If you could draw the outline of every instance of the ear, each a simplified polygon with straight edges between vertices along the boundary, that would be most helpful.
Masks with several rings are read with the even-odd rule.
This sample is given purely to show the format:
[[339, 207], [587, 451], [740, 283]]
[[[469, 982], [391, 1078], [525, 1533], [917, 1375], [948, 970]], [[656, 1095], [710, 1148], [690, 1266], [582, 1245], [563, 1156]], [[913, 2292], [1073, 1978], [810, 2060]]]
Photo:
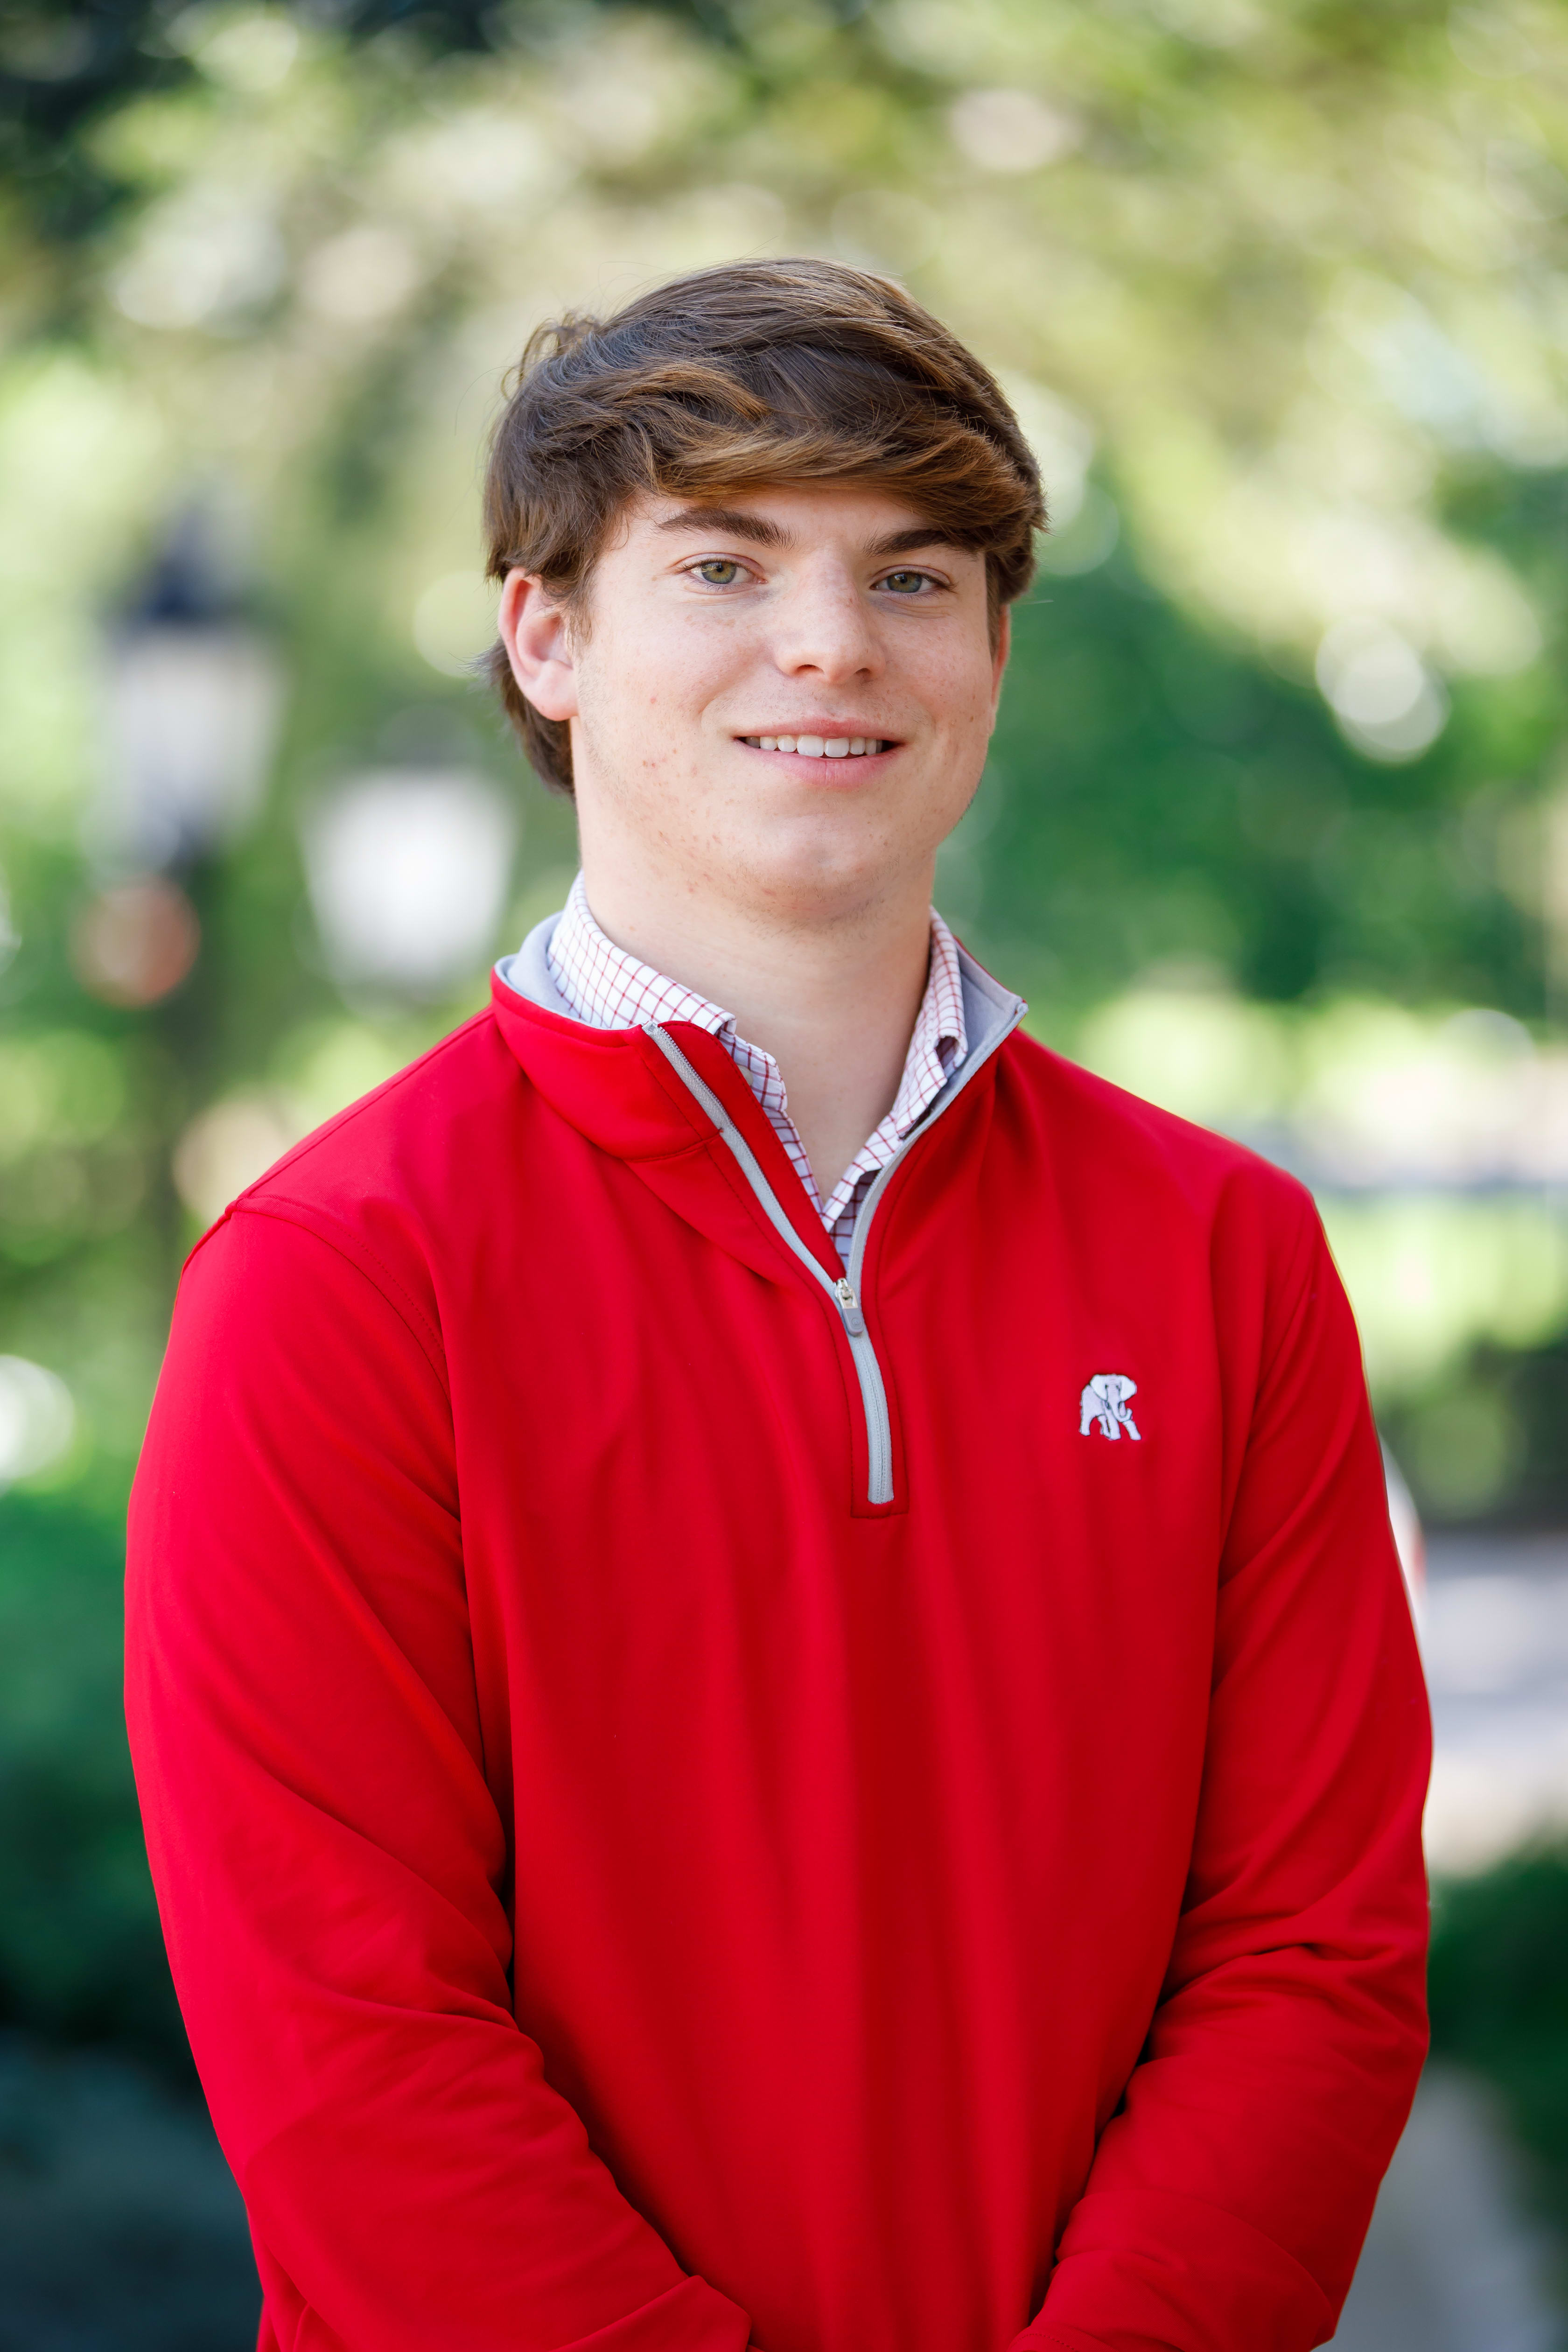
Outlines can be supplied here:
[[997, 639], [993, 659], [993, 716], [994, 719], [1005, 672], [1011, 650], [1011, 606], [1004, 604], [998, 616]]
[[575, 667], [564, 611], [551, 596], [539, 577], [515, 568], [506, 575], [498, 613], [498, 630], [518, 688], [542, 718], [564, 721], [578, 715]]

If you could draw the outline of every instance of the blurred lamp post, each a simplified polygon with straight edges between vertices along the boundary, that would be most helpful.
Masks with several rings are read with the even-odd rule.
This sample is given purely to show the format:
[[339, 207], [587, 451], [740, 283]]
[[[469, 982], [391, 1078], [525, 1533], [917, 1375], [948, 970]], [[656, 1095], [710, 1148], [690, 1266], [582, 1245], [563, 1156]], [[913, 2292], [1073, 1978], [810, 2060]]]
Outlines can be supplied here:
[[104, 1001], [127, 1008], [149, 1007], [171, 994], [192, 970], [200, 942], [200, 927], [183, 880], [237, 835], [258, 809], [276, 737], [283, 682], [269, 642], [244, 616], [232, 584], [216, 558], [206, 518], [193, 508], [174, 527], [109, 635], [101, 688], [103, 739], [100, 788], [88, 813], [85, 846], [103, 887], [78, 914], [72, 935], [73, 961], [83, 985]]
[[144, 1129], [154, 1140], [153, 1179], [167, 1272], [172, 1283], [185, 1244], [170, 1160], [192, 1105], [207, 1087], [221, 1035], [222, 960], [209, 950], [195, 987], [181, 987], [195, 967], [212, 905], [208, 880], [216, 859], [258, 812], [276, 740], [284, 681], [271, 645], [245, 614], [229, 570], [218, 560], [208, 514], [193, 506], [171, 530], [108, 635], [101, 687], [103, 752], [100, 788], [88, 816], [84, 845], [99, 888], [78, 912], [71, 932], [71, 956], [81, 985], [108, 1004], [154, 1014], [135, 1059]]
[[505, 903], [518, 830], [516, 814], [501, 793], [482, 775], [464, 770], [388, 769], [353, 775], [310, 814], [304, 827], [303, 843], [310, 898], [329, 968], [344, 991], [436, 1002], [473, 974], [493, 950]]
[[122, 873], [182, 870], [234, 840], [258, 811], [277, 731], [283, 682], [271, 646], [243, 613], [214, 555], [204, 515], [193, 509], [173, 530], [110, 638], [104, 687], [105, 767], [89, 845], [101, 862]]

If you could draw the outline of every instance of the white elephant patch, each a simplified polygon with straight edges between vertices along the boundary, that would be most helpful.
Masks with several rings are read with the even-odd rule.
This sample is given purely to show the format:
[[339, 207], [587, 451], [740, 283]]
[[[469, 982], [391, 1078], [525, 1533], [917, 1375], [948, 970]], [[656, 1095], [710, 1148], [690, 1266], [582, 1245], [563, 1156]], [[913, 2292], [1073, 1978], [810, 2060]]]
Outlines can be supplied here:
[[1097, 1425], [1106, 1438], [1116, 1442], [1124, 1431], [1133, 1441], [1141, 1441], [1141, 1433], [1130, 1412], [1128, 1401], [1137, 1392], [1137, 1383], [1127, 1376], [1112, 1373], [1093, 1374], [1080, 1394], [1080, 1435], [1089, 1435]]

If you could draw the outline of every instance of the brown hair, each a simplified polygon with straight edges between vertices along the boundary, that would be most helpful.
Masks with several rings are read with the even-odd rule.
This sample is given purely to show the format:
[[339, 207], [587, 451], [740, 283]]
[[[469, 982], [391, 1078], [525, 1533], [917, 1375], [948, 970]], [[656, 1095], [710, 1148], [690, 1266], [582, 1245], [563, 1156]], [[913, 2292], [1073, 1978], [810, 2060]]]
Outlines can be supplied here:
[[[1037, 466], [996, 381], [953, 336], [892, 281], [823, 259], [740, 262], [697, 272], [656, 289], [605, 320], [571, 313], [531, 336], [493, 438], [484, 498], [489, 576], [500, 581], [516, 567], [538, 576], [563, 606], [581, 605], [592, 568], [620, 510], [642, 492], [717, 498], [742, 488], [868, 478], [901, 494], [944, 533], [985, 553], [992, 625], [1033, 576], [1035, 531], [1046, 522]], [[487, 669], [542, 781], [571, 793], [569, 725], [542, 718], [520, 691], [499, 642], [488, 656]]]

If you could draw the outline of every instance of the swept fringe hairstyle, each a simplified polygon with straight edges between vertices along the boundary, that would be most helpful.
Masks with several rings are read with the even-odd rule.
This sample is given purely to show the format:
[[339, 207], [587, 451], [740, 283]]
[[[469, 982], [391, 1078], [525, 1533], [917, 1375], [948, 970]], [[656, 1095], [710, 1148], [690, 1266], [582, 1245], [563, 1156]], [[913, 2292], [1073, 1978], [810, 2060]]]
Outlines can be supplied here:
[[[1035, 534], [1047, 520], [1038, 469], [1016, 417], [994, 378], [959, 341], [892, 281], [823, 259], [795, 258], [722, 265], [663, 284], [605, 320], [573, 312], [540, 327], [528, 341], [493, 437], [483, 500], [489, 576], [500, 582], [516, 567], [536, 575], [583, 625], [591, 571], [621, 509], [641, 492], [714, 499], [743, 489], [864, 479], [900, 496], [954, 539], [985, 552], [992, 627], [1033, 576]], [[486, 668], [541, 780], [569, 795], [573, 788], [569, 726], [540, 715], [521, 692], [499, 641]]]

